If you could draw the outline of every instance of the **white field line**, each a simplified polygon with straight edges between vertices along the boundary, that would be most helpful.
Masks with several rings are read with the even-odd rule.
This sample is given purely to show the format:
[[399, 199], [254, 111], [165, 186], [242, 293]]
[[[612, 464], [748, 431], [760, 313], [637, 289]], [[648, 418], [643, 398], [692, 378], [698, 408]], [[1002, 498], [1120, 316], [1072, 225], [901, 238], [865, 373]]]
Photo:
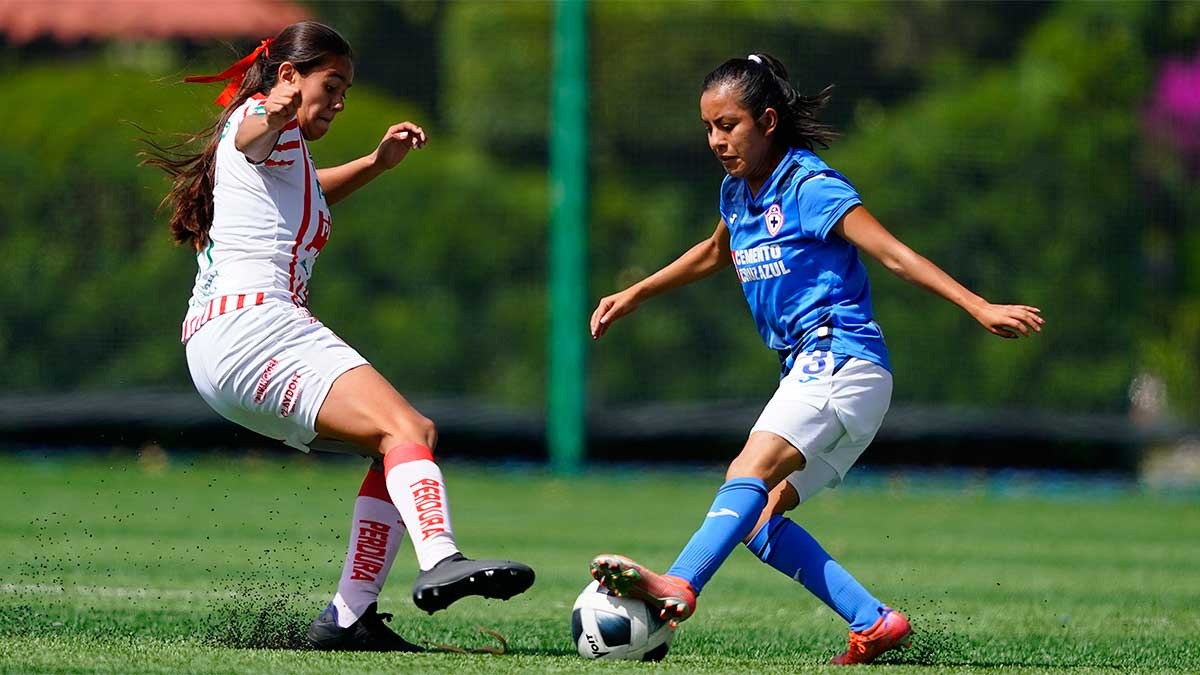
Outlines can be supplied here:
[[[18, 584], [6, 583], [0, 585], [0, 594], [21, 595], [83, 595], [97, 597], [136, 599], [234, 599], [241, 596], [241, 592], [230, 590], [212, 590], [202, 591], [183, 589], [135, 588], [100, 586], [48, 584]], [[318, 601], [328, 601], [329, 595], [315, 593], [302, 596], [309, 600]]]

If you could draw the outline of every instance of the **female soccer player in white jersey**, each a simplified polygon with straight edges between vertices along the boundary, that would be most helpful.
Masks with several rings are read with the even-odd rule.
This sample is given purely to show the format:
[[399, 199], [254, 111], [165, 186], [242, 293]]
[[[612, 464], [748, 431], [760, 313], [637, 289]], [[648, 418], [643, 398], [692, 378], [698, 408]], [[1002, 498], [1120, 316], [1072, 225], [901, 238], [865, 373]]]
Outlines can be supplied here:
[[666, 574], [660, 575], [619, 554], [597, 556], [590, 565], [594, 577], [615, 592], [639, 597], [661, 608], [663, 618], [680, 622], [695, 612], [697, 595], [740, 540], [763, 561], [799, 582], [849, 622], [849, 648], [831, 661], [835, 664], [867, 664], [889, 649], [909, 643], [911, 630], [906, 618], [872, 596], [801, 527], [781, 515], [824, 489], [838, 484], [876, 434], [890, 402], [892, 382], [886, 346], [873, 314], [866, 271], [857, 254], [861, 249], [902, 278], [958, 305], [991, 333], [1010, 338], [1040, 330], [1043, 322], [1036, 307], [993, 304], [973, 293], [891, 235], [865, 208], [852, 184], [813, 153], [815, 145], [826, 147], [836, 134], [815, 115], [829, 99], [829, 88], [812, 97], [801, 96], [789, 83], [784, 65], [766, 53], [728, 60], [705, 78], [699, 107], [709, 146], [728, 174], [720, 189], [720, 217], [715, 232], [659, 271], [620, 292], [603, 298], [591, 317], [591, 332], [596, 339], [647, 299], [708, 276], [733, 263], [763, 340], [780, 355], [783, 377], [727, 474], [703, 523]]
[[166, 201], [174, 207], [170, 223], [175, 240], [196, 250], [199, 269], [182, 331], [192, 378], [203, 399], [221, 415], [254, 431], [305, 451], [315, 439], [334, 439], [373, 459], [356, 499], [348, 552], [336, 595], [308, 630], [311, 643], [321, 649], [420, 651], [384, 626], [375, 602], [397, 552], [403, 531], [409, 531], [421, 571], [412, 589], [415, 605], [432, 613], [467, 595], [506, 599], [527, 589], [535, 580], [532, 569], [515, 561], [472, 561], [461, 554], [454, 537], [443, 476], [432, 455], [437, 430], [363, 358], [306, 309], [313, 266], [332, 229], [329, 207], [401, 162], [410, 151], [426, 145], [426, 133], [412, 121], [391, 125], [373, 152], [341, 166], [316, 169], [306, 145], [323, 137], [344, 106], [354, 75], [351, 47], [334, 29], [311, 21], [288, 26], [221, 75], [188, 79], [203, 82], [230, 80], [217, 102], [225, 108], [210, 133], [195, 138], [207, 144], [200, 153], [154, 145], [145, 162], [166, 170], [175, 181]]

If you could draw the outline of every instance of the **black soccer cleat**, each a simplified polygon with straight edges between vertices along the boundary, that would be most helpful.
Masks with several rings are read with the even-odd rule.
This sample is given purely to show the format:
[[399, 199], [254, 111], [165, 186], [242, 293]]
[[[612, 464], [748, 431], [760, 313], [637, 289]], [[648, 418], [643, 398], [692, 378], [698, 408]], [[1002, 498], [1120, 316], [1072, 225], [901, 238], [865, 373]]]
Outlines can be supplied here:
[[386, 651], [409, 652], [424, 652], [424, 648], [407, 641], [387, 627], [383, 622], [392, 620], [392, 615], [387, 613], [378, 614], [376, 602], [369, 605], [362, 616], [350, 626], [345, 628], [338, 626], [336, 608], [331, 602], [326, 608], [310, 625], [307, 635], [308, 642], [314, 649], [338, 651], [362, 651], [381, 652]]
[[420, 573], [413, 586], [413, 601], [417, 607], [431, 614], [447, 607], [454, 602], [464, 597], [474, 595], [496, 599], [506, 600], [527, 590], [534, 583], [535, 575], [531, 568], [518, 562], [495, 560], [470, 560], [459, 552], [440, 561], [432, 568]]

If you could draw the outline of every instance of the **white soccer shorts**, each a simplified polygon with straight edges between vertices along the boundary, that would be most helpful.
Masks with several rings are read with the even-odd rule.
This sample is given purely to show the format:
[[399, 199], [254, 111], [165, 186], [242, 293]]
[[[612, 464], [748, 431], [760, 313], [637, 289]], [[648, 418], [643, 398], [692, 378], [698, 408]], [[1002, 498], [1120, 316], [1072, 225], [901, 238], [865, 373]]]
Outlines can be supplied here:
[[837, 486], [874, 438], [890, 405], [893, 383], [892, 374], [879, 365], [853, 357], [837, 372], [833, 372], [833, 359], [829, 352], [809, 352], [798, 358], [794, 367], [784, 379], [750, 431], [766, 431], [782, 437], [801, 452], [806, 460], [805, 468], [788, 476], [787, 480], [796, 490], [802, 503], [823, 489]]
[[202, 398], [223, 417], [253, 431], [306, 452], [316, 436], [315, 426], [317, 415], [335, 380], [346, 371], [369, 362], [305, 309], [283, 301], [269, 299], [265, 304], [243, 309], [214, 318], [187, 341], [186, 348], [187, 358], [193, 381]]

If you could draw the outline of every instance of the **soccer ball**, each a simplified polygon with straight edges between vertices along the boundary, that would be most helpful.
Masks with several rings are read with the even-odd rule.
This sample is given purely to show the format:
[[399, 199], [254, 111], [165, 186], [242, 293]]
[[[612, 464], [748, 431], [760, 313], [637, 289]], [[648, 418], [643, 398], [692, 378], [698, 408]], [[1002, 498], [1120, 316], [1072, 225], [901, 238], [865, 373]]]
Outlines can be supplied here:
[[659, 661], [665, 657], [676, 630], [666, 621], [660, 618], [658, 609], [638, 599], [617, 596], [594, 580], [580, 594], [574, 603], [572, 615], [572, 635], [580, 656], [591, 659]]

